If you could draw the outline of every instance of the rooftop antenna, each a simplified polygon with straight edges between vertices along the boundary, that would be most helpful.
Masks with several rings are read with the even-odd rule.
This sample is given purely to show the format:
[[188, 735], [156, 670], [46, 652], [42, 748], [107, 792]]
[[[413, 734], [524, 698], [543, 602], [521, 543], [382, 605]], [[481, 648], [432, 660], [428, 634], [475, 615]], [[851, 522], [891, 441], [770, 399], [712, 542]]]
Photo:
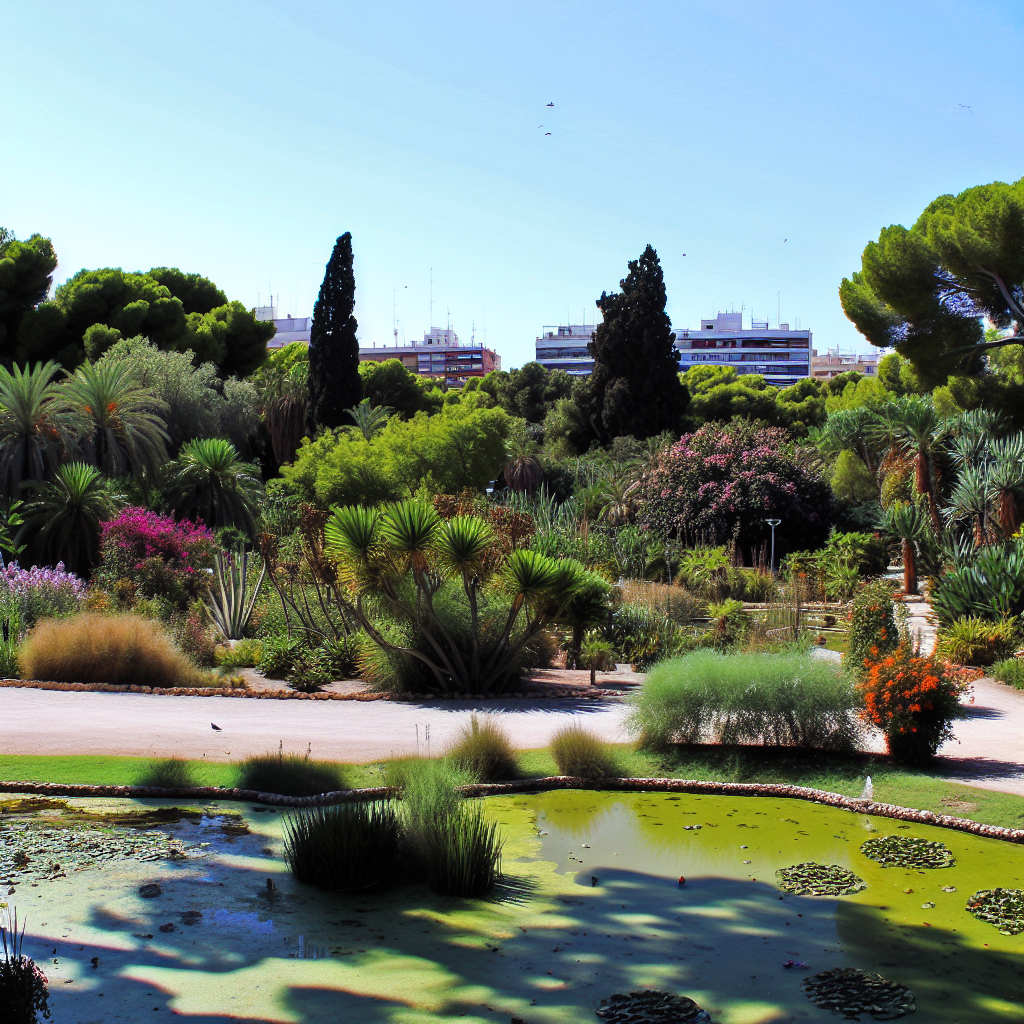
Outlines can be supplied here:
[[433, 327], [433, 283], [432, 266], [430, 269], [430, 322], [429, 320], [430, 331]]
[[471, 346], [475, 344], [475, 319], [471, 321]]
[[398, 335], [396, 311], [396, 300], [397, 290], [393, 288], [393, 335], [396, 348], [398, 347]]
[[[780, 290], [777, 294], [777, 324], [781, 325], [781, 293]], [[781, 329], [780, 325], [779, 329]]]

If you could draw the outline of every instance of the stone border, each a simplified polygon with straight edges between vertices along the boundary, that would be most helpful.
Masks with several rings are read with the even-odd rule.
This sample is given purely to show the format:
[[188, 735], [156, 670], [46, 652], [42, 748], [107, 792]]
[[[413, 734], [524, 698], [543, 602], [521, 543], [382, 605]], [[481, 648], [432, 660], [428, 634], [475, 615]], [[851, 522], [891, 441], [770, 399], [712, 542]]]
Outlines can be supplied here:
[[253, 690], [241, 687], [153, 687], [99, 683], [71, 683], [35, 680], [0, 680], [0, 688], [27, 688], [71, 692], [134, 693], [149, 695], [210, 697], [226, 697], [281, 700], [329, 700], [370, 702], [381, 700], [406, 703], [422, 701], [512, 699], [542, 700], [577, 699], [601, 699], [624, 696], [620, 691], [600, 689], [561, 691], [517, 692], [491, 695], [471, 694], [462, 695], [367, 693], [345, 694], [330, 692], [305, 693], [292, 690]]
[[[794, 798], [861, 813], [951, 829], [989, 838], [1024, 844], [1024, 829], [1011, 829], [921, 810], [853, 798], [805, 787], [780, 784], [736, 783], [656, 778], [614, 778], [595, 780], [567, 777], [548, 777], [541, 779], [489, 784], [473, 784], [461, 787], [466, 796], [473, 797], [573, 789], [582, 790], [644, 792], [680, 792], [700, 794]], [[0, 782], [0, 792], [56, 796], [186, 799], [239, 801], [297, 808], [330, 805], [391, 797], [395, 792], [390, 786], [325, 793], [308, 797], [292, 797], [250, 790], [207, 787], [172, 789], [136, 786], [67, 785], [51, 783]]]

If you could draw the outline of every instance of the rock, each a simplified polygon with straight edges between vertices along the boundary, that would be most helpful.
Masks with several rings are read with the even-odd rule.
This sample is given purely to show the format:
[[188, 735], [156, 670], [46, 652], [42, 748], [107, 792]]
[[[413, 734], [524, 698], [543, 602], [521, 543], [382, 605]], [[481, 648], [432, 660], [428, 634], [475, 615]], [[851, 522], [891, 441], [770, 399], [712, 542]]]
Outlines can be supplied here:
[[170, 933], [176, 931], [174, 923], [166, 923], [166, 924], [159, 926], [159, 931], [163, 933]]
[[158, 897], [162, 894], [162, 889], [157, 883], [148, 883], [141, 886], [138, 891], [140, 897], [147, 899]]

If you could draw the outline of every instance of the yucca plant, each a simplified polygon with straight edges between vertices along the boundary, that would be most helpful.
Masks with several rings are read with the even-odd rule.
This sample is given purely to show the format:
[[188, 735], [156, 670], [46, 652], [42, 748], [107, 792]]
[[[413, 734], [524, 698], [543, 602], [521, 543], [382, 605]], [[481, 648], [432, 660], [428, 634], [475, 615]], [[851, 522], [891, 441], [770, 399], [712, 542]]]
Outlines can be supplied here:
[[251, 589], [249, 585], [250, 554], [246, 551], [238, 551], [228, 555], [218, 551], [214, 560], [216, 587], [211, 589], [208, 601], [204, 601], [205, 608], [216, 628], [226, 640], [237, 640], [242, 638], [260, 594], [266, 573], [266, 564], [261, 558], [259, 575]]
[[918, 594], [917, 557], [917, 544], [927, 532], [927, 520], [917, 505], [906, 502], [896, 502], [885, 511], [884, 528], [889, 535], [900, 539], [904, 574], [904, 591], [908, 594]]

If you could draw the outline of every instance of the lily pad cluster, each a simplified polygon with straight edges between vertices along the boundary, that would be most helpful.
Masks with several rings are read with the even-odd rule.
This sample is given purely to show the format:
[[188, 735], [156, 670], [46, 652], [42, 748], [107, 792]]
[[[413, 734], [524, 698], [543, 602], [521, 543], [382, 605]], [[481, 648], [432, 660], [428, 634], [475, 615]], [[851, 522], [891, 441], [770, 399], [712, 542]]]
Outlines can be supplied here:
[[955, 861], [949, 849], [941, 842], [929, 841], [919, 837], [890, 835], [866, 840], [861, 847], [861, 852], [871, 859], [881, 863], [883, 867], [934, 868], [946, 868], [954, 865]]
[[968, 901], [966, 907], [974, 916], [997, 927], [1001, 934], [1014, 935], [1024, 932], [1024, 889], [999, 888], [976, 891]]
[[784, 891], [799, 895], [832, 896], [851, 895], [866, 888], [866, 882], [851, 871], [835, 864], [821, 864], [813, 862], [805, 862], [776, 870], [777, 885]]
[[860, 1014], [868, 1014], [880, 1021], [894, 1020], [916, 1010], [915, 998], [912, 991], [879, 975], [865, 972], [855, 968], [834, 968], [804, 979], [800, 986], [811, 1001], [821, 1008], [843, 1014], [846, 1019], [859, 1019]]
[[8, 828], [0, 831], [0, 885], [15, 885], [22, 881], [57, 878], [108, 862], [125, 860], [146, 861], [184, 858], [198, 855], [187, 844], [161, 831], [140, 832], [134, 829], [50, 829]]
[[691, 999], [663, 991], [643, 989], [623, 994], [614, 994], [607, 1000], [602, 1000], [596, 1011], [598, 1017], [613, 1024], [704, 1024], [711, 1021], [710, 1015]]

